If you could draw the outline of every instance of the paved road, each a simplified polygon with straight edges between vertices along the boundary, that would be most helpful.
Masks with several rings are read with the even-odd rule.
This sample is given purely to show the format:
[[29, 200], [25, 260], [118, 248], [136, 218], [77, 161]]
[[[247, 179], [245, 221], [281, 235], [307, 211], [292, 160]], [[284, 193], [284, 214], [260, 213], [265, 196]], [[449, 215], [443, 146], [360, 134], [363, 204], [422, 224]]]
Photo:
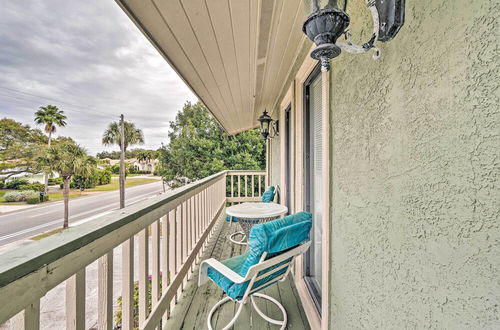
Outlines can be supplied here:
[[[0, 215], [0, 246], [44, 232], [62, 226], [63, 220], [63, 202], [55, 202], [48, 204], [42, 205], [16, 212]], [[74, 199], [69, 201], [70, 224], [80, 222], [85, 219], [85, 221], [110, 212], [119, 207], [119, 191], [111, 191], [94, 195]], [[156, 195], [164, 190], [160, 181], [152, 183], [128, 188], [126, 188], [126, 205], [129, 205], [140, 200]]]

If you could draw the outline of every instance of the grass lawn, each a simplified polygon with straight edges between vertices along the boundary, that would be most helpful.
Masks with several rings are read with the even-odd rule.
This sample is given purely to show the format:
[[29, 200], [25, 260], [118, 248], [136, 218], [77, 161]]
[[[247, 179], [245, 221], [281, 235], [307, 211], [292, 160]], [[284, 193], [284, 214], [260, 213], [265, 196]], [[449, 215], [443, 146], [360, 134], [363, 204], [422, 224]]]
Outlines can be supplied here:
[[[36, 240], [34, 241], [40, 240], [46, 237], [56, 234], [65, 230], [64, 228], [60, 227], [44, 233], [40, 234], [37, 235], [29, 238], [31, 240]], [[61, 225], [62, 227], [62, 222]]]
[[[119, 180], [114, 178], [113, 178], [111, 183], [110, 184], [98, 186], [94, 188], [85, 190], [85, 192], [91, 192], [110, 191], [119, 189]], [[155, 179], [143, 178], [127, 178], [125, 182], [125, 186], [127, 187], [131, 187], [139, 185], [156, 182], [159, 181]]]
[[0, 190], [0, 202], [4, 202], [4, 195], [10, 190]]
[[[150, 174], [129, 174], [128, 173], [127, 178], [131, 177], [142, 176], [146, 176]], [[114, 178], [118, 178], [119, 176], [119, 174], [112, 174], [113, 179]]]
[[[62, 190], [61, 192], [57, 192], [49, 193], [49, 202], [63, 200], [63, 195]], [[69, 197], [70, 199], [78, 197], [85, 196], [85, 192], [81, 193], [79, 192], [81, 191], [72, 189], [70, 192]]]

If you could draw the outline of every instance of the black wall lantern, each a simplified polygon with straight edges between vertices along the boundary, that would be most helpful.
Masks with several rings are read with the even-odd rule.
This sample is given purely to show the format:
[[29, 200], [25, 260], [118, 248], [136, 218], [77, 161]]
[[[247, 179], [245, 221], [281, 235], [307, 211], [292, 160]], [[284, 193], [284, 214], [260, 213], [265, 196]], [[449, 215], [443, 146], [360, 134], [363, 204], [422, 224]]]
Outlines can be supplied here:
[[259, 123], [260, 121], [260, 126], [261, 134], [264, 139], [270, 138], [274, 138], [275, 136], [279, 135], [278, 125], [278, 121], [274, 121], [271, 116], [269, 116], [267, 111], [265, 109], [263, 113], [258, 119]]
[[[349, 16], [346, 14], [347, 4], [347, 0], [344, 0], [342, 8], [338, 7], [338, 0], [329, 0], [326, 6], [320, 10], [320, 0], [311, 0], [311, 13], [304, 22], [302, 30], [317, 46], [311, 53], [311, 57], [321, 61], [322, 71], [326, 73], [330, 68], [329, 60], [339, 56], [342, 50], [355, 54], [364, 53], [370, 50], [374, 50], [374, 54], [373, 58], [376, 59], [380, 56], [380, 50], [375, 47], [375, 41], [381, 41], [385, 42], [394, 38], [404, 23], [404, 16], [405, 0], [366, 0], [367, 6], [371, 12], [373, 21], [373, 33], [369, 41], [360, 46], [350, 41], [351, 31], [346, 29], [350, 22]], [[344, 34], [344, 42], [336, 40]]]

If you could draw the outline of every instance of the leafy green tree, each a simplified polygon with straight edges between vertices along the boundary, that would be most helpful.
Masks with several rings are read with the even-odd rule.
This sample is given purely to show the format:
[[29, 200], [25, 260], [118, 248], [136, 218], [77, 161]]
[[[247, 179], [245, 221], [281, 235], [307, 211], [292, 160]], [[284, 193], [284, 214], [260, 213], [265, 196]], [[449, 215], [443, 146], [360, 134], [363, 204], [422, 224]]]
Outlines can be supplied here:
[[46, 149], [36, 160], [39, 168], [46, 171], [49, 170], [58, 172], [63, 180], [64, 214], [64, 219], [63, 228], [67, 228], [69, 221], [69, 194], [70, 184], [72, 176], [77, 175], [88, 177], [96, 170], [96, 162], [92, 157], [88, 156], [85, 150], [81, 147], [73, 143], [65, 141], [54, 145]]
[[265, 142], [261, 139], [259, 131], [255, 129], [246, 131], [232, 136], [227, 134], [220, 126], [204, 105], [200, 102], [193, 104], [188, 102], [177, 115], [174, 121], [170, 123], [169, 144], [159, 149], [160, 166], [159, 171], [165, 181], [172, 187], [184, 183], [197, 180], [223, 170], [259, 170], [265, 168]]
[[[40, 108], [35, 112], [35, 123], [40, 125], [44, 125], [44, 129], [48, 136], [48, 147], [51, 147], [52, 134], [56, 131], [56, 126], [62, 127], [66, 126], [66, 122], [67, 118], [63, 111], [57, 107], [52, 105], [48, 105]], [[45, 193], [48, 189], [48, 173], [44, 173]]]
[[13, 175], [25, 173], [35, 173], [33, 160], [43, 145], [47, 144], [47, 138], [40, 129], [33, 129], [28, 125], [23, 125], [22, 123], [6, 118], [0, 119], [0, 172], [4, 178], [8, 178]]

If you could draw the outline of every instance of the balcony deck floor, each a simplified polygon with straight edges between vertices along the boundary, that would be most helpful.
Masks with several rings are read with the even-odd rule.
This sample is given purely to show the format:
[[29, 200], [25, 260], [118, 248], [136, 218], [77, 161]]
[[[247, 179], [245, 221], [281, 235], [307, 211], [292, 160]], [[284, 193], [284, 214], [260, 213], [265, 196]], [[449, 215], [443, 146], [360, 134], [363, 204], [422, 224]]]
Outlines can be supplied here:
[[[196, 268], [192, 278], [188, 282], [166, 326], [168, 330], [187, 329], [207, 329], [207, 319], [208, 313], [214, 304], [224, 297], [223, 291], [211, 282], [201, 287], [197, 286], [198, 274], [198, 269]], [[292, 280], [289, 276], [286, 281], [271, 286], [262, 291], [280, 301], [287, 311], [288, 317], [287, 329], [310, 329], [305, 313], [303, 309], [296, 289]], [[204, 259], [212, 257], [219, 260], [223, 260], [244, 253], [246, 248], [245, 246], [233, 244], [227, 239], [230, 233], [240, 230], [239, 226], [235, 223], [231, 225], [222, 218], [217, 224], [214, 232], [202, 257]], [[243, 309], [232, 329], [256, 329], [260, 330], [267, 329], [280, 329], [277, 325], [270, 324], [260, 317], [248, 302]], [[236, 303], [228, 302], [213, 315], [212, 323], [215, 329], [222, 329], [231, 319], [235, 311]], [[277, 307], [260, 299], [258, 305], [264, 313], [275, 319], [282, 319], [281, 314]]]

